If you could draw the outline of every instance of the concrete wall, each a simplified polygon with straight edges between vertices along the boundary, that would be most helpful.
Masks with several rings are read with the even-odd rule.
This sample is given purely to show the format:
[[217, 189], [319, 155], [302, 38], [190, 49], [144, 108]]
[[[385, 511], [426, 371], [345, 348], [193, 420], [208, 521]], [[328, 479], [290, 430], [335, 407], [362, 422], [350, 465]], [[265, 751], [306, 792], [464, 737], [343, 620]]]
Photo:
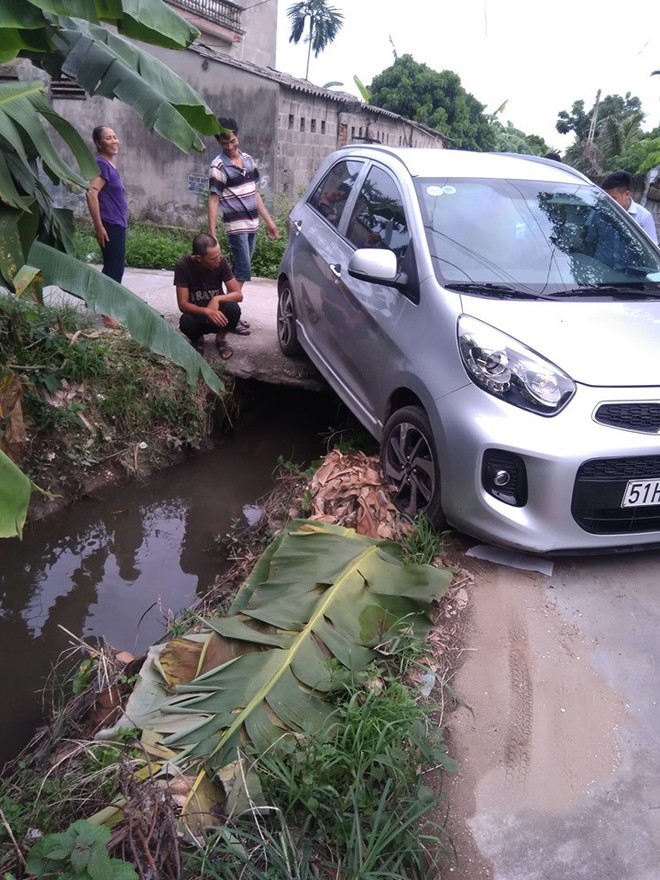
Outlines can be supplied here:
[[262, 0], [258, 3], [253, 0], [231, 0], [232, 5], [240, 8], [240, 27], [237, 29], [217, 21], [211, 21], [199, 14], [199, 8], [210, 4], [198, 4], [191, 0], [172, 0], [170, 4], [178, 14], [185, 18], [201, 32], [199, 42], [207, 46], [228, 54], [240, 60], [250, 62], [263, 67], [274, 67], [276, 56], [276, 45], [278, 0]]
[[[266, 204], [272, 207], [276, 194], [283, 194], [289, 202], [301, 194], [328, 153], [349, 142], [379, 142], [396, 146], [400, 144], [442, 147], [441, 135], [386, 111], [360, 104], [353, 96], [329, 91], [273, 70], [269, 70], [198, 45], [181, 52], [138, 43], [143, 51], [152, 54], [183, 79], [202, 97], [217, 116], [233, 116], [238, 122], [241, 148], [252, 155], [260, 169], [260, 189]], [[134, 111], [124, 104], [98, 97], [91, 98], [80, 91], [61, 98], [57, 90], [50, 95], [53, 108], [87, 137], [92, 148], [91, 130], [104, 123], [116, 130], [122, 147], [117, 164], [126, 187], [131, 218], [196, 229], [204, 226], [209, 163], [220, 149], [213, 137], [207, 139], [205, 152], [185, 155], [159, 135], [148, 133]], [[51, 189], [57, 205], [70, 208], [80, 215], [88, 213], [83, 194]], [[0, 67], [0, 71], [9, 69], [21, 79], [49, 79], [25, 60]]]
[[260, 3], [253, 0], [234, 0], [235, 4], [242, 7], [241, 24], [245, 32], [243, 39], [235, 44], [232, 54], [240, 60], [248, 61], [263, 67], [275, 67], [276, 57], [276, 45], [278, 0], [266, 0]]
[[442, 137], [395, 115], [361, 104], [354, 99], [350, 102], [333, 96], [332, 91], [321, 94], [310, 93], [284, 85], [280, 88], [278, 122], [279, 128], [276, 181], [280, 192], [293, 199], [306, 188], [317, 169], [330, 152], [349, 143], [380, 143], [393, 146], [408, 145], [414, 140], [413, 146], [443, 148]]

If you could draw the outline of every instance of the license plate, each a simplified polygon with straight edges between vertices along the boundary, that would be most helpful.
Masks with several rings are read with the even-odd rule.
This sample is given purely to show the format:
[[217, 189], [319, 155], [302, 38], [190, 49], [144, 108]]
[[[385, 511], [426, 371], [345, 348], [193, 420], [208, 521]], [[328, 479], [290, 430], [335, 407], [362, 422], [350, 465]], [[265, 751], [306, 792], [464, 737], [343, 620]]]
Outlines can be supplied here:
[[660, 479], [654, 479], [643, 481], [628, 481], [621, 504], [622, 507], [638, 507], [660, 505]]

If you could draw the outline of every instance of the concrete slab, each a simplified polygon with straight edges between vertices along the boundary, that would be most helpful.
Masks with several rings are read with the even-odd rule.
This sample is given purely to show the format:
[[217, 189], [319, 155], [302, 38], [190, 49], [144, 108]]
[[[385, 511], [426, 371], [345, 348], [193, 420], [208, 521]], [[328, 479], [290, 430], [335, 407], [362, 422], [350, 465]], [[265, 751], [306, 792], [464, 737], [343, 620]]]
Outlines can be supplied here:
[[[307, 358], [288, 358], [281, 353], [277, 339], [277, 287], [275, 281], [268, 279], [253, 279], [244, 286], [243, 316], [251, 325], [251, 336], [232, 335], [227, 338], [234, 350], [234, 356], [225, 362], [228, 372], [235, 377], [243, 379], [253, 379], [277, 385], [295, 386], [318, 391], [328, 391], [328, 386], [315, 368]], [[157, 311], [174, 327], [178, 327], [180, 313], [177, 306], [172, 271], [126, 268], [123, 284]], [[54, 300], [63, 298], [77, 303], [81, 301], [68, 297], [56, 288], [49, 288], [45, 293], [46, 299]], [[206, 340], [205, 357], [211, 359], [217, 357], [210, 336]]]
[[[244, 285], [244, 299], [241, 306], [244, 319], [250, 323], [251, 336], [232, 335], [227, 338], [234, 350], [234, 356], [226, 362], [227, 371], [238, 379], [254, 379], [272, 384], [296, 386], [316, 390], [327, 390], [327, 385], [307, 358], [288, 358], [281, 353], [277, 339], [277, 287], [275, 281], [268, 279], [253, 279]], [[124, 285], [163, 315], [174, 326], [178, 326], [179, 315], [173, 281], [173, 272], [166, 270], [127, 269], [124, 278]], [[209, 335], [206, 342], [205, 358], [215, 357], [215, 350]]]

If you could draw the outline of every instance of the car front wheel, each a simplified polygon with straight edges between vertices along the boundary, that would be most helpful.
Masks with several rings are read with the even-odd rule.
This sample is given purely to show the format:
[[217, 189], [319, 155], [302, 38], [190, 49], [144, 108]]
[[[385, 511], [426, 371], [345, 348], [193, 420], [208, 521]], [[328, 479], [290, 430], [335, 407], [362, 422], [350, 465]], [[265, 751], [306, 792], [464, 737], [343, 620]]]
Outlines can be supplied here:
[[278, 295], [277, 322], [278, 339], [281, 351], [289, 357], [302, 355], [303, 351], [297, 337], [296, 316], [293, 294], [287, 281], [282, 287]]
[[394, 502], [399, 510], [411, 517], [424, 513], [437, 529], [447, 525], [442, 512], [440, 498], [440, 475], [431, 428], [426, 414], [422, 408], [417, 406], [408, 406], [394, 412], [387, 421], [384, 428], [380, 448], [381, 466], [386, 484], [391, 488]]

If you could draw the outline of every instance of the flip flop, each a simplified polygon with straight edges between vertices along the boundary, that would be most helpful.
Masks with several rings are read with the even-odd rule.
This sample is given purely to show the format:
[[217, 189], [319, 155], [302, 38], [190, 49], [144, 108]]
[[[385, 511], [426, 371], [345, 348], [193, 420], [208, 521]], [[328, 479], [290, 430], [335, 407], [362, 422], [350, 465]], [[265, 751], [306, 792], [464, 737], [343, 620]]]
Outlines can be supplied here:
[[216, 348], [219, 355], [222, 360], [228, 360], [233, 354], [233, 350], [229, 344], [224, 340], [216, 340]]
[[238, 322], [238, 325], [248, 329], [250, 328], [250, 323], [241, 318]]
[[251, 334], [251, 332], [243, 322], [239, 322], [235, 329], [228, 331], [234, 334], [241, 336], [247, 336]]

